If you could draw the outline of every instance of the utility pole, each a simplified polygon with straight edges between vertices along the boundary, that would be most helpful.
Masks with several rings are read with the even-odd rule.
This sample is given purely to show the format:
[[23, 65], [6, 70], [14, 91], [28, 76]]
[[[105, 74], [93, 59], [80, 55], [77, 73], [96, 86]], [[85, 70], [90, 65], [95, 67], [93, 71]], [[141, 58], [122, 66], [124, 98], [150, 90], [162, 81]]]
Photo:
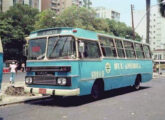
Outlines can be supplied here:
[[149, 39], [150, 25], [150, 0], [146, 0], [146, 11], [147, 15], [146, 24], [147, 22], [146, 31], [146, 43], [150, 44], [149, 43]]
[[135, 40], [135, 33], [134, 22], [134, 18], [133, 11], [134, 7], [131, 3], [131, 12], [132, 20], [132, 24], [133, 36], [133, 40]]

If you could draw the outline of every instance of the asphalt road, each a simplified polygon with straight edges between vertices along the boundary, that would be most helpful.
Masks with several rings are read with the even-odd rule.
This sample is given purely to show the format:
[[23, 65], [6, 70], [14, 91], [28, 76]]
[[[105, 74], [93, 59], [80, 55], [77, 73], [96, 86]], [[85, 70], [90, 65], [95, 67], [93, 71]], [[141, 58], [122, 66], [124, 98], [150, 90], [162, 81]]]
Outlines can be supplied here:
[[[25, 71], [24, 73], [22, 72], [18, 72], [15, 76], [15, 82], [23, 82], [25, 77], [25, 73], [26, 75]], [[10, 81], [10, 73], [4, 73], [3, 76], [2, 82], [4, 82], [5, 83]]]
[[106, 93], [103, 99], [96, 101], [91, 101], [89, 96], [77, 97], [70, 97], [64, 98], [60, 100], [55, 100], [51, 98], [44, 100], [35, 101], [22, 104], [11, 105], [7, 106], [0, 107], [0, 120], [165, 120], [165, 94], [164, 90], [165, 86], [165, 81], [164, 77], [159, 79], [155, 79], [147, 83], [144, 83], [139, 91], [133, 91], [130, 87], [114, 90]]

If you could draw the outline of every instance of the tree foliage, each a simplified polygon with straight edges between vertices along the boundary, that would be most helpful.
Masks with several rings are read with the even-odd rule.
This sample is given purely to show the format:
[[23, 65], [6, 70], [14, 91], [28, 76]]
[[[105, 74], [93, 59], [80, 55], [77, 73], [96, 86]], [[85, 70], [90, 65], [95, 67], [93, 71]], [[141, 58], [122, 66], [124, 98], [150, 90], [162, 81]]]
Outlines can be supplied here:
[[32, 8], [27, 5], [25, 5], [17, 4], [10, 8], [7, 12], [3, 13], [4, 14], [0, 16], [0, 35], [2, 39], [2, 42], [4, 50], [4, 59], [16, 59], [18, 60], [23, 59], [23, 44], [25, 44], [25, 40], [24, 38], [29, 35], [32, 30], [34, 30], [34, 26], [33, 26], [35, 21], [34, 17], [38, 14], [38, 10]]
[[56, 15], [56, 13], [54, 11], [50, 10], [46, 10], [42, 12], [37, 15], [36, 17], [35, 26], [34, 24], [35, 29], [42, 29], [50, 27], [55, 27], [56, 23], [55, 21]]
[[[71, 7], [66, 9], [60, 14], [55, 16], [54, 20], [50, 19], [55, 15], [52, 15], [53, 13], [44, 11], [43, 13], [39, 13], [43, 15], [39, 15], [38, 20], [35, 25], [35, 26], [40, 25], [39, 29], [40, 28], [53, 27], [72, 27], [81, 28], [85, 29], [99, 32], [113, 35], [121, 37], [126, 37], [124, 38], [132, 39], [133, 34], [132, 29], [131, 27], [126, 26], [126, 24], [121, 22], [118, 22], [113, 20], [97, 18], [94, 10], [85, 8], [83, 7], [81, 8], [74, 6]], [[140, 36], [136, 33], [136, 40], [140, 41], [141, 40]], [[51, 16], [48, 20], [43, 20], [43, 18], [49, 18], [45, 16]], [[38, 29], [38, 27], [35, 28]], [[49, 14], [51, 13], [51, 15]]]
[[163, 17], [165, 17], [165, 3], [161, 3], [165, 0], [158, 0], [158, 3], [160, 3], [159, 7], [160, 5], [160, 12]]
[[[25, 42], [25, 37], [29, 35], [31, 31], [39, 29], [57, 27], [70, 27], [81, 28], [85, 29], [113, 35], [121, 37], [130, 38], [132, 38], [132, 29], [125, 24], [121, 22], [117, 22], [113, 20], [97, 18], [94, 10], [83, 7], [79, 8], [80, 7], [73, 6], [64, 10], [62, 13], [58, 14], [54, 13], [56, 12], [51, 10], [46, 10], [38, 14], [38, 10], [30, 7], [26, 5], [17, 4], [9, 9], [7, 12], [1, 14], [0, 17], [0, 36], [2, 39], [3, 46], [4, 50], [4, 56], [5, 60], [8, 59], [15, 59], [19, 60], [23, 59], [23, 46]], [[140, 36], [136, 33], [136, 40], [141, 40]]]
[[83, 0], [83, 7], [88, 8], [89, 9], [92, 4], [93, 3], [89, 0]]

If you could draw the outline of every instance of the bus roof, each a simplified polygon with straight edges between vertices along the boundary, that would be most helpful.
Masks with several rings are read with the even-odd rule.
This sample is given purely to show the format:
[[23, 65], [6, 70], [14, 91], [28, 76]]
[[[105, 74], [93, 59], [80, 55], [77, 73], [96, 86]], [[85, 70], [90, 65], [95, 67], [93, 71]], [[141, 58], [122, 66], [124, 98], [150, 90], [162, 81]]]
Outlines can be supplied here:
[[87, 39], [98, 40], [97, 35], [97, 33], [92, 31], [86, 30], [80, 28], [64, 27], [60, 27], [58, 28], [51, 28], [43, 29], [32, 32], [31, 31], [30, 38], [32, 38], [41, 36], [50, 35], [56, 34], [67, 35], [73, 35], [77, 37]]
[[[66, 35], [74, 35], [76, 37], [81, 38], [94, 40], [98, 40], [98, 36], [102, 36], [109, 37], [116, 39], [121, 39], [125, 41], [128, 41], [138, 43], [142, 43], [134, 40], [133, 40], [120, 37], [114, 36], [112, 35], [99, 33], [92, 31], [79, 28], [67, 27], [57, 27], [55, 28], [50, 28], [42, 29], [35, 31], [31, 32], [29, 38], [32, 39], [32, 38], [44, 36], [57, 34]], [[148, 45], [149, 44], [143, 43], [144, 44]]]

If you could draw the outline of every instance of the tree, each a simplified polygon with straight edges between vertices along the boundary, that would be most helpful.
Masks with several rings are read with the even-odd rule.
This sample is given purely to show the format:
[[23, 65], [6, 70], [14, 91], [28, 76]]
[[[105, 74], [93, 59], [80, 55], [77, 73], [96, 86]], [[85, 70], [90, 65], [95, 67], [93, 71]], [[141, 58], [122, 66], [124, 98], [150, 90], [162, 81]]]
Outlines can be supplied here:
[[[132, 39], [133, 33], [132, 28], [127, 26], [125, 23], [119, 22], [112, 20], [106, 19], [106, 20], [108, 24], [110, 32], [109, 30], [108, 33], [109, 33], [116, 36], [121, 37], [127, 38], [128, 39]], [[141, 41], [141, 37], [136, 33], [135, 34], [135, 40], [137, 41]]]
[[2, 39], [2, 42], [4, 50], [4, 60], [10, 59], [14, 59], [19, 60], [19, 61], [24, 59], [23, 52], [23, 45], [25, 44], [25, 40], [24, 38], [29, 35], [32, 30], [34, 30], [34, 28], [33, 26], [35, 21], [34, 17], [38, 14], [38, 10], [36, 9], [34, 9], [26, 5], [17, 4], [10, 8], [7, 12], [3, 13], [4, 14], [0, 16], [0, 35]]
[[88, 8], [89, 9], [92, 4], [93, 3], [89, 0], [83, 0], [83, 7]]
[[[132, 37], [133, 33], [132, 34], [132, 29], [131, 27], [127, 27], [126, 24], [125, 24], [121, 22], [117, 22], [113, 20], [97, 18], [96, 15], [95, 11], [91, 9], [83, 8], [83, 7], [81, 8], [74, 6], [71, 7], [66, 9], [61, 13], [57, 15], [59, 16], [55, 16], [53, 20], [51, 18], [55, 15], [49, 14], [52, 12], [48, 12], [40, 13], [40, 15], [38, 15], [38, 19], [36, 22], [35, 26], [41, 26], [39, 27], [35, 27], [36, 29], [38, 28], [57, 27], [70, 27], [81, 28], [94, 31], [98, 31], [97, 32], [109, 34], [121, 37], [130, 38]], [[49, 18], [45, 16], [49, 16], [51, 17], [47, 20], [42, 18]], [[136, 38], [138, 39], [141, 37], [136, 34]]]
[[37, 15], [36, 17], [35, 26], [34, 24], [35, 29], [41, 29], [51, 27], [55, 27], [56, 25], [56, 21], [55, 20], [56, 16], [56, 12], [51, 10], [46, 10], [42, 12]]
[[165, 3], [162, 2], [165, 0], [159, 0], [157, 1], [161, 4], [159, 5], [160, 7], [160, 12], [163, 17], [165, 17]]

